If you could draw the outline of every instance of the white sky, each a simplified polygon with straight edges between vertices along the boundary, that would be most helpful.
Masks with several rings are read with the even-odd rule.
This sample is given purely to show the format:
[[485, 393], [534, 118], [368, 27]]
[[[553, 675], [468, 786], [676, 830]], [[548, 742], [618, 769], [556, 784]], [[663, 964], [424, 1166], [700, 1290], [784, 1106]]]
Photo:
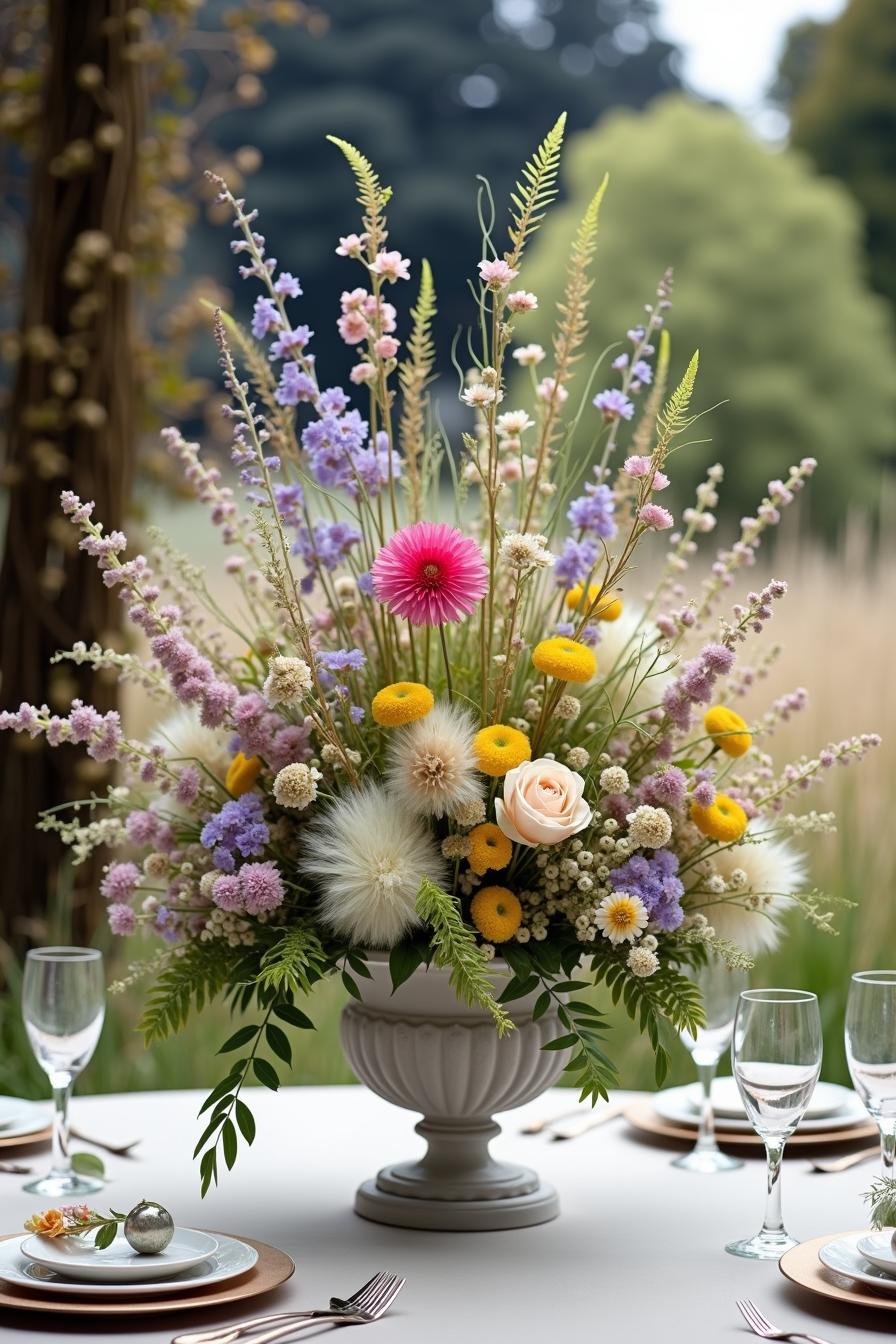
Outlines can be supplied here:
[[829, 19], [842, 11], [846, 0], [659, 0], [659, 32], [680, 44], [684, 57], [683, 79], [697, 92], [729, 103], [753, 121], [759, 131], [773, 135], [780, 132], [773, 119], [763, 115], [763, 92], [773, 74], [786, 29], [801, 18]]

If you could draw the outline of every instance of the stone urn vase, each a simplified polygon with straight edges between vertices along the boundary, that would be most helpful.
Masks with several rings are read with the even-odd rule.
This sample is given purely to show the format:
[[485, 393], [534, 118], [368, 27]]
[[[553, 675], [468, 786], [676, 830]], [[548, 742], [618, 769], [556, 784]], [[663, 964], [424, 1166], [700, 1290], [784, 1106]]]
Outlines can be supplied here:
[[[444, 1231], [495, 1230], [535, 1225], [555, 1218], [560, 1210], [556, 1193], [530, 1168], [497, 1161], [489, 1151], [490, 1142], [501, 1132], [492, 1113], [523, 1105], [554, 1083], [568, 1061], [569, 1051], [543, 1051], [543, 1045], [563, 1033], [552, 1008], [535, 1023], [531, 1017], [536, 993], [507, 1005], [517, 1029], [500, 1039], [488, 1011], [461, 1003], [451, 988], [448, 969], [419, 967], [393, 994], [387, 953], [367, 953], [371, 979], [359, 980], [363, 1002], [350, 1002], [343, 1011], [341, 1030], [344, 1051], [356, 1075], [378, 1096], [423, 1116], [415, 1129], [428, 1145], [422, 1158], [387, 1165], [357, 1190], [354, 1210], [365, 1218], [392, 1225]], [[506, 963], [496, 959], [489, 968], [498, 994], [511, 973]]]

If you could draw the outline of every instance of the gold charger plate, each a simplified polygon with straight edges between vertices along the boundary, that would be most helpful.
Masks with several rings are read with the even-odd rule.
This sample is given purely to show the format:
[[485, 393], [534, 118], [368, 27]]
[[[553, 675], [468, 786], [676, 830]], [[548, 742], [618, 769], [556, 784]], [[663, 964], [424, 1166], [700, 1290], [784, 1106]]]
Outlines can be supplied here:
[[[66, 1297], [61, 1293], [40, 1295], [0, 1281], [0, 1308], [97, 1316], [133, 1316], [178, 1311], [193, 1311], [262, 1295], [271, 1291], [290, 1278], [295, 1270], [295, 1264], [287, 1254], [268, 1244], [246, 1237], [237, 1238], [258, 1251], [258, 1259], [254, 1267], [241, 1276], [217, 1285], [174, 1291], [171, 1297], [141, 1296], [138, 1290], [113, 1299], [78, 1296]], [[0, 1242], [22, 1234], [14, 1233], [0, 1237]]]
[[[637, 1130], [654, 1136], [686, 1142], [692, 1146], [696, 1139], [697, 1128], [678, 1125], [660, 1116], [654, 1109], [649, 1100], [636, 1102], [624, 1111], [624, 1118]], [[877, 1137], [879, 1132], [877, 1126], [870, 1121], [847, 1128], [827, 1130], [795, 1135], [787, 1141], [788, 1150], [794, 1147], [821, 1147], [858, 1142]], [[753, 1131], [727, 1131], [717, 1122], [716, 1133], [718, 1143], [723, 1147], [731, 1146], [762, 1149], [762, 1142]]]
[[42, 1128], [29, 1133], [4, 1138], [0, 1137], [0, 1148], [22, 1147], [44, 1142], [52, 1137], [52, 1125], [48, 1125]]
[[859, 1232], [853, 1233], [829, 1234], [800, 1244], [785, 1253], [779, 1262], [780, 1271], [789, 1281], [815, 1294], [853, 1305], [860, 1305], [883, 1311], [896, 1312], [896, 1294], [890, 1295], [875, 1292], [861, 1283], [827, 1268], [819, 1259], [819, 1252], [824, 1245], [840, 1236], [864, 1235]]

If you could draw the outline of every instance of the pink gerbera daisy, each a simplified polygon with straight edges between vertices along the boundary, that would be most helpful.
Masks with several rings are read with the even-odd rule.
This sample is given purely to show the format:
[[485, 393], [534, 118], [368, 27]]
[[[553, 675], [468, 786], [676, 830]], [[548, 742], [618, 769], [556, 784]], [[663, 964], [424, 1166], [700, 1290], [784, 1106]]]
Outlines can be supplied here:
[[420, 522], [399, 530], [379, 552], [371, 570], [376, 597], [395, 615], [408, 619], [412, 624], [433, 626], [467, 617], [487, 590], [488, 573], [479, 545], [448, 524]]

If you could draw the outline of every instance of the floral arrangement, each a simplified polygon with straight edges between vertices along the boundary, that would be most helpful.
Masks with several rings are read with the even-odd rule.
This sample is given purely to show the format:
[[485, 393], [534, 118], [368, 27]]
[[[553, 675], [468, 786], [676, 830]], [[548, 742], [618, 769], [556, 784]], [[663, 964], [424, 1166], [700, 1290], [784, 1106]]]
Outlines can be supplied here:
[[[776, 770], [764, 746], [778, 725], [806, 702], [799, 688], [750, 723], [734, 707], [761, 673], [742, 661], [743, 644], [768, 623], [787, 586], [777, 579], [726, 608], [727, 595], [816, 466], [807, 458], [776, 482], [688, 599], [682, 578], [714, 525], [722, 467], [715, 464], [678, 521], [662, 501], [688, 429], [699, 356], [671, 383], [670, 273], [603, 368], [580, 369], [604, 182], [574, 236], [551, 352], [526, 339], [526, 319], [539, 300], [520, 283], [528, 244], [556, 192], [562, 117], [523, 170], [504, 236], [486, 184], [480, 192], [483, 252], [472, 281], [473, 325], [454, 353], [465, 429], [452, 447], [432, 399], [434, 282], [425, 260], [404, 338], [393, 299], [411, 279], [411, 263], [387, 241], [388, 190], [359, 151], [337, 139], [357, 182], [362, 225], [337, 243], [347, 271], [337, 329], [356, 356], [348, 391], [319, 378], [297, 279], [269, 255], [254, 212], [215, 179], [234, 220], [241, 277], [258, 288], [249, 332], [219, 310], [214, 317], [238, 489], [173, 428], [162, 437], [218, 530], [227, 555], [213, 585], [158, 532], [146, 557], [93, 517], [93, 506], [65, 490], [61, 507], [146, 640], [147, 652], [121, 653], [80, 644], [57, 657], [112, 670], [161, 704], [163, 718], [147, 742], [126, 736], [118, 716], [76, 701], [65, 716], [29, 704], [0, 717], [0, 726], [120, 764], [121, 779], [106, 795], [49, 811], [39, 824], [61, 835], [77, 862], [99, 845], [125, 847], [102, 881], [114, 933], [155, 932], [162, 946], [130, 974], [152, 976], [143, 1028], [147, 1042], [166, 1035], [215, 995], [257, 1015], [221, 1047], [234, 1061], [208, 1099], [200, 1151], [203, 1192], [256, 1131], [243, 1084], [251, 1077], [274, 1090], [293, 1049], [286, 1029], [313, 1025], [296, 1002], [333, 973], [358, 997], [370, 949], [387, 949], [396, 986], [422, 965], [448, 966], [458, 996], [488, 1006], [501, 1033], [514, 1029], [506, 1004], [537, 990], [536, 1016], [557, 1003], [572, 1077], [586, 1097], [604, 1095], [616, 1076], [602, 1045], [603, 1016], [580, 991], [605, 984], [649, 1036], [665, 1075], [664, 1029], [695, 1029], [702, 1007], [688, 970], [713, 954], [740, 966], [777, 938], [781, 911], [796, 904], [823, 930], [833, 914], [806, 882], [792, 834], [831, 827], [831, 814], [792, 815], [789, 802], [833, 766], [858, 759], [877, 739], [863, 734]], [[636, 551], [652, 590], [639, 602], [628, 591]], [[593, 452], [577, 457], [568, 446], [582, 420], [592, 427]]]

